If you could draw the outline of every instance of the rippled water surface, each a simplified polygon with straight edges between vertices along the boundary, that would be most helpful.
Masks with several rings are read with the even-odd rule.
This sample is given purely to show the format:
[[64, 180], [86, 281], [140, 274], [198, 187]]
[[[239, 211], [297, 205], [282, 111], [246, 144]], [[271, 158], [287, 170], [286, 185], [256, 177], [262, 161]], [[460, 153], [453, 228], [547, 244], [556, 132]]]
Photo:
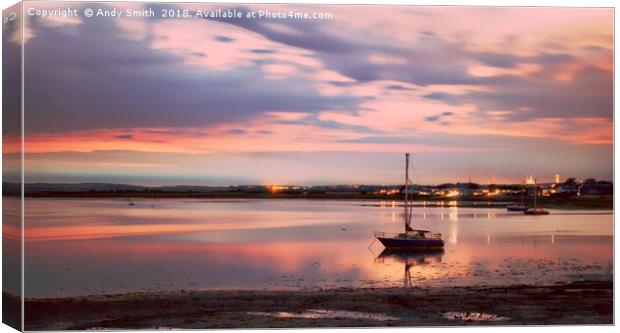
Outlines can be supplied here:
[[289, 289], [341, 287], [448, 286], [517, 284], [549, 284], [581, 279], [610, 279], [612, 274], [613, 218], [611, 211], [552, 210], [550, 216], [528, 216], [499, 209], [481, 208], [458, 208], [452, 205], [414, 208], [413, 227], [442, 232], [446, 244], [444, 252], [408, 255], [384, 252], [382, 246], [373, 240], [373, 230], [400, 232], [403, 228], [402, 209], [392, 202], [336, 200], [241, 200], [138, 199], [36, 199], [26, 198], [26, 297], [44, 297], [180, 289]]

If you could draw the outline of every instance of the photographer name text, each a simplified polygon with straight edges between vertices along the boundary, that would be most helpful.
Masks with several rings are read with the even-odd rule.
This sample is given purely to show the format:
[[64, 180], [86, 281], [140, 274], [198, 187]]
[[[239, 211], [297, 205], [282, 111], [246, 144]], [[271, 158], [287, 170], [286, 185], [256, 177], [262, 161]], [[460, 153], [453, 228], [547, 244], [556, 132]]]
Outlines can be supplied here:
[[26, 12], [27, 16], [33, 16], [50, 19], [57, 18], [81, 17], [86, 18], [110, 18], [114, 19], [127, 18], [150, 18], [173, 19], [199, 18], [208, 19], [273, 19], [328, 20], [334, 18], [334, 14], [329, 12], [319, 12], [290, 10], [286, 11], [280, 10], [271, 10], [265, 9], [253, 10], [233, 8], [223, 9], [194, 10], [178, 8], [154, 8], [134, 9], [100, 8], [91, 8], [79, 9], [67, 7], [67, 8], [44, 9], [34, 8], [28, 8]]

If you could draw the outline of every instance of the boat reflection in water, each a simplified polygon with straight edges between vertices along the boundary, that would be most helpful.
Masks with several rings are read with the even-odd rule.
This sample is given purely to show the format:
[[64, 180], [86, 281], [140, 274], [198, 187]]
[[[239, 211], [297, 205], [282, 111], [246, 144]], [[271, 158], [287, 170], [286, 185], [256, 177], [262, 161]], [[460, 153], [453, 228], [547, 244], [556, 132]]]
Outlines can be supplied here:
[[444, 249], [417, 251], [401, 251], [385, 248], [374, 260], [381, 262], [390, 261], [404, 264], [404, 276], [403, 283], [405, 288], [409, 288], [413, 286], [410, 270], [413, 267], [422, 266], [441, 263], [442, 257], [444, 253]]

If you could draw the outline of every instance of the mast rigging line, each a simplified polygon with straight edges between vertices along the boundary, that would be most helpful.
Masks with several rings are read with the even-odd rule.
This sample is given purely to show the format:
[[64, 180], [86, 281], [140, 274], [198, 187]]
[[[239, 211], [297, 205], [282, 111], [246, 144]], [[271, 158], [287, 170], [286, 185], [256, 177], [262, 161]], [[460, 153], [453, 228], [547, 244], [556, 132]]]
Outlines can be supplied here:
[[[410, 153], [406, 153], [406, 161], [405, 184], [405, 225], [405, 233], [411, 229], [411, 221], [413, 213], [413, 204], [409, 204], [409, 186], [413, 186], [413, 181], [409, 177]], [[414, 167], [413, 169], [413, 163], [411, 163], [412, 167], [412, 171], [415, 177], [416, 172]], [[437, 227], [437, 221], [433, 219], [433, 224], [436, 229]]]

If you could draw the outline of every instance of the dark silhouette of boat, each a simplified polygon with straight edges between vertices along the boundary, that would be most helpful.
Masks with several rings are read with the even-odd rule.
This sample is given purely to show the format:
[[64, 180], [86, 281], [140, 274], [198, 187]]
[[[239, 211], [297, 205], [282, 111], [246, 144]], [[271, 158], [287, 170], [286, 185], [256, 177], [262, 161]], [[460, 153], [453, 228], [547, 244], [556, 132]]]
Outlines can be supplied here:
[[547, 215], [551, 214], [546, 210], [541, 208], [530, 208], [525, 211], [524, 214], [529, 215]]
[[536, 180], [534, 178], [534, 185], [533, 183], [534, 189], [534, 203], [533, 208], [530, 208], [524, 211], [524, 214], [529, 215], [550, 215], [549, 211], [546, 210], [542, 208], [538, 208], [537, 205], [537, 196], [538, 188], [536, 184]]
[[523, 205], [511, 204], [513, 205], [509, 205], [506, 207], [507, 211], [514, 212], [524, 212], [528, 210], [528, 207], [524, 205]]
[[521, 200], [520, 204], [511, 204], [506, 207], [507, 211], [512, 212], [524, 212], [529, 209], [528, 208], [525, 204], [524, 201], [524, 191], [522, 191], [521, 194]]
[[444, 245], [441, 234], [435, 233], [425, 230], [418, 230], [410, 229], [404, 233], [396, 233], [374, 232], [375, 236], [385, 248], [395, 250], [409, 250], [413, 251], [418, 250], [436, 250], [443, 249]]
[[405, 212], [404, 216], [405, 220], [405, 233], [399, 233], [374, 232], [375, 237], [380, 241], [385, 248], [393, 250], [432, 250], [441, 249], [445, 246], [440, 233], [433, 233], [427, 230], [417, 230], [411, 228], [412, 206], [409, 201], [409, 186], [412, 182], [409, 178], [409, 153], [406, 153], [405, 184], [404, 192], [405, 199], [404, 208]]

